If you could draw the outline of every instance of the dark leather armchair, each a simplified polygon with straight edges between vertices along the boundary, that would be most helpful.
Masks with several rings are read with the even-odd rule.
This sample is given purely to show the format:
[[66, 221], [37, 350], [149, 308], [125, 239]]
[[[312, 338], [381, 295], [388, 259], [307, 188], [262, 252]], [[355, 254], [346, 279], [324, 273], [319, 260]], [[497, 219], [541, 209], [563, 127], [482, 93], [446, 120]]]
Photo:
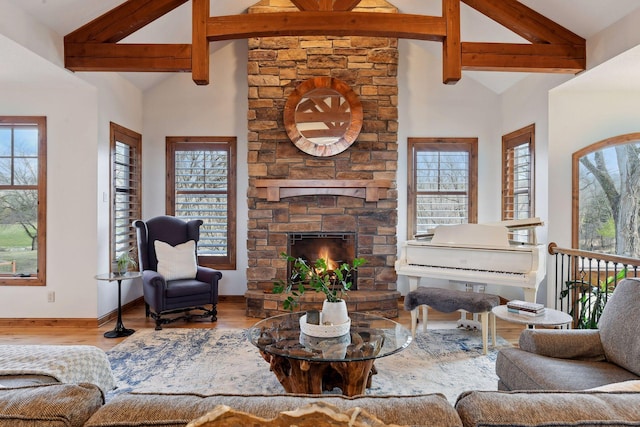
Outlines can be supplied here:
[[[137, 220], [132, 223], [136, 227], [140, 270], [143, 276], [143, 290], [147, 317], [151, 316], [156, 322], [156, 330], [161, 330], [163, 324], [183, 319], [188, 321], [193, 318], [202, 318], [210, 316], [212, 322], [217, 321], [218, 282], [222, 276], [220, 271], [198, 265], [195, 278], [184, 278], [172, 280], [166, 280], [158, 271], [158, 262], [155, 245], [155, 241], [162, 241], [173, 247], [192, 240], [197, 243], [202, 220], [192, 220], [187, 222], [171, 216], [158, 216], [147, 221]], [[164, 317], [168, 314], [184, 313], [183, 316]], [[191, 314], [193, 310], [201, 311], [201, 314]]]

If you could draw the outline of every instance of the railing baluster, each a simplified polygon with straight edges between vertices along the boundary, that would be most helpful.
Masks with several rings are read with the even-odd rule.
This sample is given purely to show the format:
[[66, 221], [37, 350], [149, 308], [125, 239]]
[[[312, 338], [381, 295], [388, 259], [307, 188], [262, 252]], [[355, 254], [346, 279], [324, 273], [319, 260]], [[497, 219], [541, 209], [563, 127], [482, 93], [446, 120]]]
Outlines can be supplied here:
[[619, 281], [626, 277], [638, 277], [638, 269], [640, 265], [640, 259], [630, 258], [573, 249], [559, 248], [555, 243], [551, 243], [548, 248], [550, 254], [555, 256], [555, 294], [556, 298], [555, 307], [574, 316], [574, 326], [578, 328], [595, 328], [603, 308], [613, 290]]

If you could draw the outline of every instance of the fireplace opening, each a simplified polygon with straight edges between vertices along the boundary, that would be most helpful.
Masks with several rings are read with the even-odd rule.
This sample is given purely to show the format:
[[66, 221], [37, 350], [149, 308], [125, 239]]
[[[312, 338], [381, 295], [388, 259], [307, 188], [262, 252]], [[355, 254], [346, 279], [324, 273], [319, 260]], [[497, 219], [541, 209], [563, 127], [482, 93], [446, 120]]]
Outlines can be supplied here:
[[[302, 258], [310, 264], [314, 264], [316, 260], [320, 258], [324, 259], [330, 270], [336, 269], [341, 263], [352, 263], [356, 256], [357, 251], [355, 233], [290, 233], [288, 237], [288, 254], [295, 258]], [[351, 290], [357, 290], [357, 272], [353, 272], [351, 278], [347, 278], [352, 284]], [[288, 278], [292, 276], [292, 263], [289, 263], [287, 271]]]

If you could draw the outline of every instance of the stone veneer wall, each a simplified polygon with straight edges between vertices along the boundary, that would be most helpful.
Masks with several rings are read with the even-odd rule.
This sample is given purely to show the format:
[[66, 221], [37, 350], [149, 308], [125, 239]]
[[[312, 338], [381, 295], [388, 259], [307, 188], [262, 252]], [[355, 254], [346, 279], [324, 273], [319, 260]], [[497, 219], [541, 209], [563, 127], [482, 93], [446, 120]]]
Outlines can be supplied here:
[[[287, 265], [278, 255], [287, 250], [287, 232], [357, 232], [357, 256], [366, 258], [368, 263], [359, 269], [357, 291], [351, 292], [347, 301], [351, 310], [375, 312], [390, 317], [397, 317], [397, 299], [395, 265], [397, 242], [397, 193], [395, 186], [387, 191], [387, 197], [375, 202], [353, 197], [322, 195], [292, 197], [270, 202], [260, 196], [255, 186], [255, 179], [308, 179], [323, 180], [346, 179], [387, 179], [395, 184], [397, 167], [397, 96], [398, 92], [397, 79], [398, 58], [397, 39], [358, 37], [303, 36], [249, 39], [248, 82], [249, 86], [248, 137], [249, 190], [248, 195], [249, 219], [248, 229], [247, 316], [264, 317], [285, 311], [281, 308], [282, 295], [271, 295], [274, 278], [286, 279]], [[344, 152], [332, 157], [313, 157], [297, 149], [286, 135], [283, 120], [283, 110], [287, 97], [296, 86], [306, 79], [320, 76], [329, 76], [345, 81], [359, 95], [364, 111], [363, 127], [357, 141]], [[287, 0], [265, 0], [250, 8], [248, 13], [263, 13], [298, 10]], [[356, 11], [375, 10], [397, 13], [396, 8], [381, 0], [364, 0]], [[301, 308], [317, 307], [322, 297], [311, 292], [306, 294]]]

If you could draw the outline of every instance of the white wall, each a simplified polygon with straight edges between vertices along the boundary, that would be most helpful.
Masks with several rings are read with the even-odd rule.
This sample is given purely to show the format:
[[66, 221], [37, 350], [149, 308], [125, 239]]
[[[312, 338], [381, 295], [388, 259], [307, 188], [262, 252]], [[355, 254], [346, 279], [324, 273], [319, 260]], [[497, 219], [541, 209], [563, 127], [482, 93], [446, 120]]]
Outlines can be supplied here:
[[[588, 45], [596, 58], [592, 61], [598, 64], [574, 79], [551, 90], [549, 97], [549, 202], [549, 240], [557, 243], [559, 247], [571, 248], [571, 200], [572, 154], [577, 151], [596, 142], [618, 135], [640, 131], [640, 87], [637, 78], [640, 60], [640, 34], [636, 28], [640, 14], [639, 10], [619, 22], [588, 40]], [[546, 303], [553, 304], [555, 296], [549, 291]], [[553, 264], [548, 270], [550, 278], [556, 276]], [[637, 70], [624, 77], [619, 73], [633, 69]]]
[[[640, 91], [597, 91], [563, 90], [562, 86], [550, 92], [550, 120], [549, 181], [554, 184], [550, 187], [549, 196], [550, 213], [553, 219], [549, 224], [550, 239], [557, 243], [559, 247], [571, 248], [571, 200], [572, 154], [577, 151], [596, 142], [618, 135], [640, 131]], [[549, 274], [551, 278], [555, 275], [555, 271], [550, 265]]]
[[[0, 287], [0, 316], [10, 318], [79, 318], [94, 319], [113, 311], [117, 306], [116, 285], [95, 281], [94, 276], [109, 269], [109, 204], [103, 201], [103, 192], [109, 192], [109, 120], [138, 131], [142, 129], [141, 92], [115, 73], [85, 73], [85, 80], [61, 67], [62, 37], [48, 30], [8, 3], [0, 1], [0, 51], [2, 55], [2, 67], [0, 71], [0, 115], [41, 115], [47, 117], [47, 262], [46, 287]], [[123, 303], [142, 295], [140, 283], [125, 283], [123, 287]], [[49, 292], [55, 292], [55, 302], [48, 303]]]
[[[536, 229], [538, 243], [544, 245], [548, 244], [548, 236], [547, 232], [550, 219], [548, 200], [549, 185], [548, 172], [548, 162], [549, 144], [548, 131], [549, 121], [548, 106], [549, 90], [566, 81], [572, 79], [572, 75], [556, 75], [534, 74], [517, 83], [501, 95], [501, 136], [533, 124], [535, 125], [535, 178], [534, 187], [535, 197], [534, 201], [535, 215], [541, 218], [545, 225]], [[523, 298], [522, 291], [502, 288], [500, 294], [507, 298]], [[538, 290], [537, 299], [542, 302], [546, 301], [546, 280], [542, 281]], [[547, 267], [551, 261], [550, 257], [546, 257]]]
[[[96, 273], [109, 272], [111, 267], [110, 258], [110, 217], [111, 213], [110, 194], [112, 186], [110, 171], [110, 121], [131, 130], [142, 134], [142, 92], [132, 84], [115, 73], [76, 73], [80, 77], [93, 85], [97, 90], [97, 140], [96, 167], [97, 177], [95, 199], [97, 214], [96, 228], [95, 232], [98, 244], [95, 253], [97, 264]], [[118, 296], [116, 282], [97, 281], [98, 296], [97, 317], [101, 317], [111, 312], [118, 306]], [[141, 279], [122, 281], [122, 303], [125, 304], [142, 296], [142, 284]]]
[[[95, 89], [83, 82], [65, 73], [62, 80], [49, 80], [46, 85], [39, 82], [18, 84], [0, 81], [0, 115], [39, 115], [47, 117], [47, 237], [46, 241], [47, 259], [46, 286], [24, 287], [0, 286], [0, 316], [10, 318], [33, 317], [56, 318], [96, 318], [97, 290], [93, 276], [97, 273], [95, 249], [98, 245], [95, 232], [97, 215], [95, 200], [96, 188], [97, 98]], [[32, 66], [47, 67], [46, 61], [34, 56], [29, 59]], [[55, 303], [47, 303], [48, 292], [55, 292]], [[25, 58], [33, 54], [25, 51]]]
[[247, 252], [246, 248], [248, 212], [247, 201], [248, 176], [247, 167], [247, 119], [248, 103], [247, 62], [248, 46], [246, 40], [212, 43], [213, 51], [210, 58], [210, 84], [206, 86], [196, 86], [189, 73], [174, 75], [144, 93], [143, 157], [143, 219], [165, 214], [165, 137], [170, 136], [237, 136], [237, 205], [236, 209], [237, 267], [235, 271], [224, 270], [219, 290], [221, 295], [243, 295], [246, 289]]

